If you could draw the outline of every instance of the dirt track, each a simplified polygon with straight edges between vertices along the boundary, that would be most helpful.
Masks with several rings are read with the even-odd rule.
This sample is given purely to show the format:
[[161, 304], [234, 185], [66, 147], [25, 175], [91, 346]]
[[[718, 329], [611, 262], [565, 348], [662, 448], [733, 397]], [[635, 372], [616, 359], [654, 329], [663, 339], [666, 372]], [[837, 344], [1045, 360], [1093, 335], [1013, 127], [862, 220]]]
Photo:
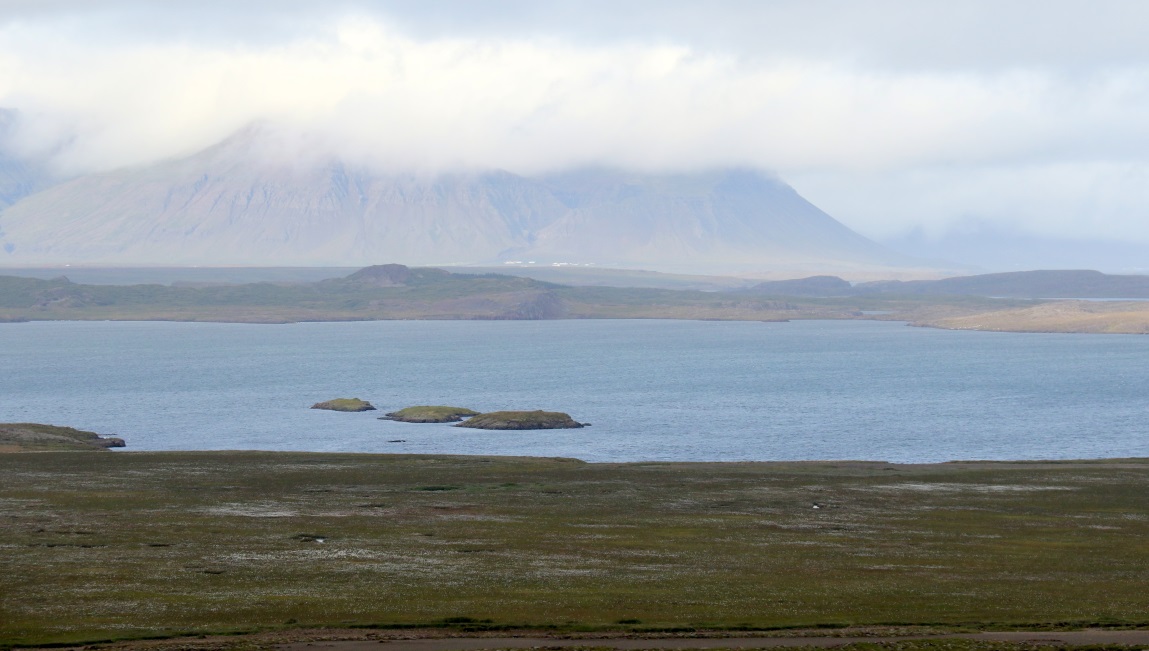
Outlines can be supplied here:
[[362, 640], [299, 642], [277, 646], [280, 651], [477, 651], [485, 649], [594, 646], [626, 650], [649, 649], [700, 649], [723, 648], [756, 649], [809, 646], [827, 648], [862, 642], [885, 642], [929, 638], [958, 638], [999, 641], [1075, 645], [1115, 644], [1139, 646], [1149, 646], [1149, 630], [1108, 631], [1103, 629], [1065, 632], [1000, 632], [931, 636], [857, 637], [739, 637], [717, 638], [560, 638], [534, 637], [408, 639], [404, 640]]

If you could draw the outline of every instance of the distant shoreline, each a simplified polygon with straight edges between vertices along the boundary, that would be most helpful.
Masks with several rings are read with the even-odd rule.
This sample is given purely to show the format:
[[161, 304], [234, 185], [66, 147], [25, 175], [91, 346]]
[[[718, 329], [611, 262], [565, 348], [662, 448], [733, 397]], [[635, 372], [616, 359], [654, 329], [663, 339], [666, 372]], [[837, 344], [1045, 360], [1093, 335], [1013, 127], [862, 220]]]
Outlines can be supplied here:
[[[778, 322], [797, 320], [884, 320], [952, 330], [1047, 333], [1149, 334], [1149, 300], [1107, 299], [1104, 292], [1132, 295], [1149, 291], [1149, 278], [1104, 275], [1096, 272], [1025, 272], [953, 278], [936, 281], [883, 281], [852, 285], [837, 277], [819, 276], [787, 281], [766, 281], [748, 287], [745, 280], [725, 279], [743, 285], [718, 287], [718, 279], [612, 271], [616, 280], [595, 282], [641, 282], [646, 286], [632, 287], [603, 284], [564, 285], [517, 275], [449, 272], [438, 268], [415, 268], [392, 264], [364, 268], [342, 277], [306, 281], [285, 276], [300, 273], [300, 269], [266, 269], [260, 271], [283, 279], [241, 284], [211, 281], [164, 284], [80, 284], [62, 276], [49, 279], [0, 275], [0, 322], [55, 321], [166, 321], [276, 324], [280, 323], [403, 320], [516, 320], [627, 319], [711, 320]], [[1102, 294], [1086, 299], [1032, 299], [1023, 296], [1049, 294], [1060, 285], [1066, 294]], [[1014, 294], [1015, 298], [988, 298], [997, 294]]]
[[[786, 323], [796, 321], [879, 321], [940, 330], [1032, 334], [1107, 334], [1140, 335], [1149, 334], [1149, 300], [1138, 299], [1146, 304], [1146, 310], [1128, 309], [1098, 318], [1083, 310], [1070, 309], [1081, 314], [1080, 318], [1072, 318], [1060, 323], [1055, 321], [1035, 326], [1031, 317], [1022, 309], [932, 320], [913, 321], [908, 315], [878, 318], [868, 315], [855, 317], [763, 318], [730, 318], [662, 316], [568, 317], [547, 320], [579, 320], [583, 321], [608, 320], [674, 320], [711, 321], [715, 320], [772, 323]], [[153, 323], [157, 322], [241, 324], [252, 325], [288, 325], [300, 323], [338, 323], [404, 321], [480, 321], [503, 320], [486, 318], [380, 317], [363, 317], [347, 316], [323, 318], [207, 318], [187, 316], [181, 318], [165, 316], [150, 318], [139, 316], [120, 318], [95, 317], [87, 318], [37, 318], [0, 316], [0, 324], [22, 324], [42, 322], [94, 322]], [[1066, 305], [1062, 300], [1055, 304]]]

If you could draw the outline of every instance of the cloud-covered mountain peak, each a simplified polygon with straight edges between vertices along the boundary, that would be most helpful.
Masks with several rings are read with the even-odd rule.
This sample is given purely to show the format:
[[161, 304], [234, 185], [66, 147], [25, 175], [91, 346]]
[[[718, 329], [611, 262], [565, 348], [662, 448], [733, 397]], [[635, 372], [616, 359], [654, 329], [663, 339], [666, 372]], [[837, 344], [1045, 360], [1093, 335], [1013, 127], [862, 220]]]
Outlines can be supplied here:
[[847, 229], [772, 175], [748, 169], [721, 169], [695, 173], [639, 173], [600, 168], [529, 177], [498, 170], [445, 172], [381, 172], [333, 156], [320, 138], [257, 122], [201, 152], [145, 166], [78, 177], [28, 197], [0, 212], [0, 265], [61, 263], [243, 265], [359, 265], [388, 261], [416, 264], [476, 264], [520, 260], [708, 271], [767, 269], [785, 265], [826, 264], [833, 268], [901, 263], [898, 257]]
[[50, 185], [54, 180], [43, 162], [23, 155], [17, 149], [11, 139], [18, 122], [18, 113], [10, 109], [0, 108], [0, 210]]

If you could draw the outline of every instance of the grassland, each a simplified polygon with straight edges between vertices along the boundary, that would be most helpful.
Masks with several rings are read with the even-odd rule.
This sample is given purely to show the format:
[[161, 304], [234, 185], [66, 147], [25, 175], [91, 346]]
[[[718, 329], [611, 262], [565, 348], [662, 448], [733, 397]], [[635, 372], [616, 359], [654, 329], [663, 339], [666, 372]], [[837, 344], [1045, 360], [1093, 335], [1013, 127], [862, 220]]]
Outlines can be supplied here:
[[1088, 462], [966, 463], [912, 466], [877, 463], [587, 464], [575, 460], [251, 452], [110, 453], [48, 452], [0, 456], [0, 644], [55, 643], [193, 632], [311, 627], [452, 625], [475, 630], [524, 625], [569, 630], [740, 629], [887, 624], [979, 628], [1149, 625], [1149, 460]]

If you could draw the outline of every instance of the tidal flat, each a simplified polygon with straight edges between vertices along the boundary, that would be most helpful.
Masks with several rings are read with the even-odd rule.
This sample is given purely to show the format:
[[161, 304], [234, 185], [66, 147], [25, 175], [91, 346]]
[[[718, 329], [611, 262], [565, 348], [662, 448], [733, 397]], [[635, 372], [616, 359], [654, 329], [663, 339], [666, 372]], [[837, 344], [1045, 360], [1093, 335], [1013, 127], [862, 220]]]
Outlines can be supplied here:
[[738, 630], [857, 626], [915, 626], [983, 630], [1149, 626], [1149, 459], [1042, 462], [973, 462], [909, 465], [874, 462], [676, 463], [588, 464], [574, 459], [265, 452], [44, 452], [0, 455], [0, 647], [291, 628], [445, 626], [474, 630], [525, 628], [576, 631]]

